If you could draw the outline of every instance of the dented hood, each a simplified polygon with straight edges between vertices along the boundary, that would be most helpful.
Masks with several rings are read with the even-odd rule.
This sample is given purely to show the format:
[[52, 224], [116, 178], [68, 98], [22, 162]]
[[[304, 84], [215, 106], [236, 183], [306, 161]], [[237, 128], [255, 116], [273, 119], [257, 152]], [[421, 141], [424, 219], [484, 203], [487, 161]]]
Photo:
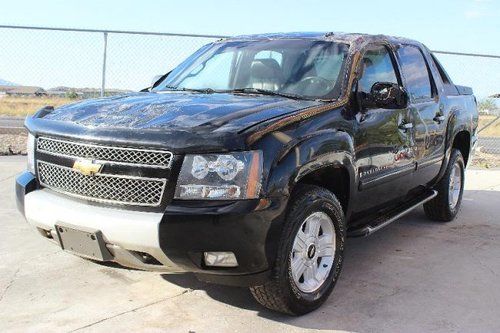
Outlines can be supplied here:
[[135, 129], [146, 130], [150, 129], [177, 130], [185, 130], [207, 132], [238, 132], [268, 119], [318, 104], [316, 101], [294, 100], [278, 96], [222, 94], [218, 93], [208, 94], [184, 92], [166, 92], [162, 93], [139, 93], [100, 99], [88, 100], [60, 107], [42, 118], [49, 120], [76, 124], [89, 128], [118, 129]]

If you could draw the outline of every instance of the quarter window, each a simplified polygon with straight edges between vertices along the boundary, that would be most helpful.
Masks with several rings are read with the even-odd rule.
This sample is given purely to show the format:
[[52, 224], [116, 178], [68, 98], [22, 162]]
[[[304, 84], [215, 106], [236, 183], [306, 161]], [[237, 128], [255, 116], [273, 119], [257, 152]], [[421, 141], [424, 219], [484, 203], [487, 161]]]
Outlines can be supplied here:
[[401, 64], [402, 73], [405, 79], [407, 89], [411, 99], [414, 101], [426, 100], [432, 98], [432, 89], [427, 65], [421, 51], [417, 47], [406, 45], [398, 49], [398, 54]]

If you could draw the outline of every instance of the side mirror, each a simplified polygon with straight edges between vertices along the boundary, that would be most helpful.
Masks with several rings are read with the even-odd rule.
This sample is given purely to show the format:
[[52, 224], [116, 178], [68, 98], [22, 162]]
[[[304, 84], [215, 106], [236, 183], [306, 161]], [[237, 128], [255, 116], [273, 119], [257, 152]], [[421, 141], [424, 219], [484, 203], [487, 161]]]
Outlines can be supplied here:
[[159, 85], [172, 71], [169, 71], [168, 73], [161, 75], [157, 75], [153, 77], [151, 82], [151, 86], [140, 90], [142, 92], [148, 92]]
[[164, 76], [165, 75], [157, 75], [153, 77], [151, 81], [151, 85], [149, 87], [141, 89], [140, 92], [149, 92], [159, 84], [162, 80]]
[[404, 88], [397, 84], [388, 82], [377, 82], [371, 87], [370, 96], [371, 102], [377, 107], [381, 108], [390, 109], [402, 109], [407, 107], [408, 103], [408, 95]]

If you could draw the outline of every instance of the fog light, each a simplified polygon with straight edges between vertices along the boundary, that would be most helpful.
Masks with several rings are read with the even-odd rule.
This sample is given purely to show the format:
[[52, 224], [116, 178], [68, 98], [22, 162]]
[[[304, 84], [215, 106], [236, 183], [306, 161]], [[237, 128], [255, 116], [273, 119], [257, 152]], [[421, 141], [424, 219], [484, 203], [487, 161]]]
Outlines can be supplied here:
[[237, 267], [238, 263], [236, 258], [233, 252], [204, 252], [204, 258], [205, 264], [206, 266], [225, 267]]

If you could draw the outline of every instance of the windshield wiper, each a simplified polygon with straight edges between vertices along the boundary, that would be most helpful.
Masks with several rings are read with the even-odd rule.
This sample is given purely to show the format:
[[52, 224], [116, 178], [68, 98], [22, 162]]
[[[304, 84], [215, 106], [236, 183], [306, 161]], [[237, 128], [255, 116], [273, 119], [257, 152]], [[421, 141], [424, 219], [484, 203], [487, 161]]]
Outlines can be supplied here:
[[297, 94], [285, 93], [279, 92], [265, 89], [255, 88], [237, 88], [239, 89], [227, 90], [227, 92], [232, 93], [249, 93], [266, 95], [275, 96], [280, 96], [292, 99], [297, 99], [308, 100], [310, 99]]
[[309, 98], [296, 94], [286, 93], [273, 91], [271, 90], [256, 88], [246, 87], [248, 88], [242, 88], [223, 90], [217, 90], [210, 88], [205, 88], [201, 89], [180, 87], [172, 86], [165, 86], [165, 88], [175, 91], [183, 91], [203, 93], [207, 94], [220, 93], [234, 93], [253, 94], [257, 94], [275, 96], [281, 96], [287, 98], [293, 99], [308, 100], [314, 100], [313, 98]]
[[168, 86], [163, 87], [170, 90], [178, 90], [178, 87], [174, 86], [166, 85]]
[[173, 86], [167, 86], [163, 87], [173, 91], [184, 91], [193, 92], [204, 93], [209, 94], [217, 92], [217, 91], [211, 88], [197, 89], [193, 88], [189, 88]]

